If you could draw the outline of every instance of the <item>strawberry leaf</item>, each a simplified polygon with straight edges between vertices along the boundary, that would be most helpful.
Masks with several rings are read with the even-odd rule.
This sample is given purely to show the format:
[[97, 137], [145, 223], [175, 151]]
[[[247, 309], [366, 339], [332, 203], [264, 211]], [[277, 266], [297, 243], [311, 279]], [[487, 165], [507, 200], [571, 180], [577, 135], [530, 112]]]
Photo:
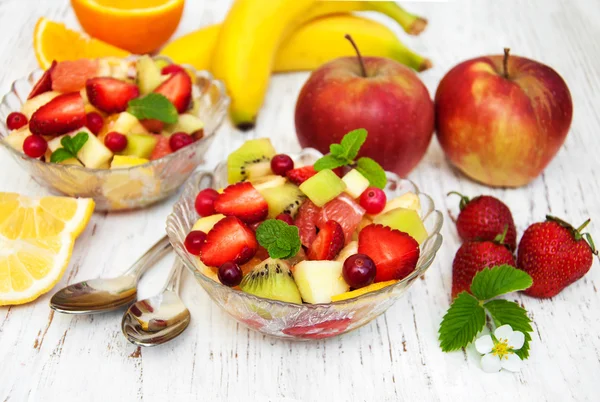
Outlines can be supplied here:
[[471, 291], [476, 298], [480, 300], [488, 300], [504, 294], [529, 288], [533, 282], [532, 278], [525, 272], [509, 265], [502, 265], [491, 268], [487, 268], [477, 273], [473, 279], [470, 287]]
[[334, 169], [348, 164], [347, 160], [338, 157], [333, 155], [326, 155], [321, 158], [315, 162], [314, 166], [313, 166], [316, 171], [319, 171], [327, 169]]
[[134, 99], [129, 102], [127, 112], [133, 115], [140, 120], [147, 119], [155, 119], [168, 124], [175, 124], [178, 120], [178, 112], [174, 105], [162, 94], [155, 93], [151, 93], [141, 98]]
[[529, 343], [531, 339], [531, 333], [533, 329], [531, 325], [531, 321], [527, 315], [527, 311], [523, 308], [514, 302], [501, 299], [496, 300], [491, 300], [484, 304], [485, 309], [489, 312], [497, 328], [498, 327], [507, 324], [511, 326], [513, 330], [523, 332], [525, 339], [524, 347], [514, 352], [522, 359], [527, 359], [529, 355]]
[[462, 292], [456, 297], [443, 319], [439, 329], [440, 348], [445, 352], [453, 351], [467, 346], [483, 328], [485, 324], [485, 311], [478, 300], [466, 292]]
[[385, 172], [381, 166], [374, 160], [370, 158], [365, 157], [361, 157], [357, 162], [356, 166], [356, 170], [369, 180], [370, 185], [378, 188], [383, 189], [387, 183], [387, 178]]

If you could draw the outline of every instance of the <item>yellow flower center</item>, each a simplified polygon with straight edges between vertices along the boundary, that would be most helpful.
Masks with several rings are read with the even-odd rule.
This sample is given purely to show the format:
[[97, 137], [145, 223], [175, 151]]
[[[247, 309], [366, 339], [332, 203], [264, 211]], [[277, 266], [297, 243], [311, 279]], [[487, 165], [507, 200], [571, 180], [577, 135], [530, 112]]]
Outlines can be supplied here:
[[492, 350], [492, 354], [499, 357], [501, 361], [503, 358], [508, 359], [508, 355], [514, 353], [512, 348], [508, 344], [508, 340], [503, 338], [499, 338], [497, 343], [496, 341]]

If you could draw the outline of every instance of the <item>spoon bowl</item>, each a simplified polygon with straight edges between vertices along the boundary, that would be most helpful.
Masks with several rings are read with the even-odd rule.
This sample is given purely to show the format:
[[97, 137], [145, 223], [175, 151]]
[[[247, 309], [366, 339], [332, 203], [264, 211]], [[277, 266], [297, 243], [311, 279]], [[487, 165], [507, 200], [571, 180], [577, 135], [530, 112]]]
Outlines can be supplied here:
[[150, 298], [138, 301], [129, 307], [122, 320], [122, 332], [131, 343], [141, 346], [155, 346], [166, 342], [178, 336], [188, 327], [191, 317], [190, 313], [178, 295], [179, 284], [183, 266], [181, 261], [177, 260], [172, 269], [166, 285], [162, 292]]
[[75, 314], [88, 314], [101, 313], [117, 309], [129, 305], [137, 299], [137, 283], [141, 275], [159, 259], [172, 249], [166, 236], [160, 240], [132, 265], [133, 266], [122, 275], [114, 278], [101, 278], [88, 280], [67, 286], [53, 295], [50, 301], [50, 307], [54, 310], [62, 313]]

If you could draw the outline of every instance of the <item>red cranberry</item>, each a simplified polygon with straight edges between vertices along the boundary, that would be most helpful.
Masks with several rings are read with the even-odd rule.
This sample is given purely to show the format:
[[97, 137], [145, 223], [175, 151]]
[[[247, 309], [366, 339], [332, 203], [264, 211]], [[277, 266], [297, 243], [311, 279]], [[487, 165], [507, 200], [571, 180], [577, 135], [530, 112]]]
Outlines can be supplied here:
[[195, 208], [198, 214], [203, 217], [212, 215], [216, 213], [214, 206], [215, 201], [219, 195], [217, 191], [211, 188], [207, 188], [199, 192], [196, 198], [195, 203]]
[[29, 135], [25, 140], [23, 144], [23, 149], [24, 153], [30, 157], [34, 158], [38, 158], [44, 155], [48, 147], [46, 140], [42, 137], [37, 135]]
[[221, 283], [226, 286], [230, 287], [234, 287], [240, 284], [243, 277], [243, 273], [241, 269], [237, 264], [231, 262], [227, 262], [219, 267], [218, 272], [218, 277]]
[[374, 280], [376, 273], [376, 268], [375, 264], [371, 258], [364, 254], [354, 254], [344, 261], [342, 273], [345, 281], [353, 288], [360, 288], [371, 284]]
[[27, 117], [23, 114], [19, 112], [11, 112], [7, 117], [6, 121], [7, 127], [11, 130], [15, 130], [20, 128], [24, 126], [28, 123], [28, 121]]
[[179, 65], [175, 64], [170, 64], [170, 65], [163, 67], [161, 71], [161, 74], [167, 75], [168, 74], [173, 74], [177, 73], [181, 71], [185, 71], [185, 69]]
[[98, 135], [98, 134], [101, 130], [104, 124], [104, 122], [102, 117], [99, 113], [93, 112], [91, 112], [86, 115], [86, 126], [94, 135]]
[[207, 236], [205, 232], [199, 231], [191, 231], [186, 237], [184, 243], [186, 249], [190, 254], [195, 255], [199, 255], [201, 246], [205, 241]]
[[284, 154], [279, 154], [274, 156], [271, 160], [271, 170], [277, 175], [284, 176], [285, 178], [287, 172], [294, 168], [294, 163], [292, 159], [288, 155]]
[[175, 152], [184, 147], [189, 145], [193, 143], [194, 141], [193, 137], [187, 134], [188, 133], [179, 132], [171, 135], [169, 139], [169, 145], [173, 152]]
[[114, 153], [120, 152], [124, 150], [127, 146], [128, 140], [126, 136], [120, 133], [116, 132], [111, 132], [107, 134], [104, 140], [106, 147], [110, 149]]
[[360, 199], [360, 205], [365, 209], [367, 213], [372, 214], [376, 214], [381, 212], [385, 207], [387, 198], [385, 192], [379, 188], [373, 187], [369, 187], [361, 194]]
[[283, 221], [289, 225], [293, 225], [294, 223], [294, 221], [290, 214], [284, 213], [282, 213], [278, 215], [277, 214], [276, 219]]

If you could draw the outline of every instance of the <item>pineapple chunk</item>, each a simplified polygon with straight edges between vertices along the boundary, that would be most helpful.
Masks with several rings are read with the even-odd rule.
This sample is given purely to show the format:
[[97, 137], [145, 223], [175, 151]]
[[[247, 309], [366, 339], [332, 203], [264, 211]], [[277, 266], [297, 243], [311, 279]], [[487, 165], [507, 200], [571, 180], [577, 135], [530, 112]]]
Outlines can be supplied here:
[[199, 218], [192, 228], [192, 231], [201, 231], [207, 233], [213, 228], [215, 224], [225, 217], [225, 215], [219, 214], [210, 215], [210, 216]]
[[305, 260], [295, 265], [293, 269], [293, 276], [304, 302], [313, 304], [320, 303], [328, 303], [332, 301], [332, 297], [349, 291], [349, 286], [344, 280], [342, 275], [343, 263], [338, 261], [311, 261]]
[[202, 120], [196, 116], [189, 114], [185, 113], [178, 116], [178, 122], [167, 126], [166, 129], [169, 133], [184, 132], [190, 135], [204, 128], [204, 124]]
[[409, 192], [397, 197], [392, 199], [387, 202], [385, 207], [380, 214], [382, 214], [397, 208], [404, 208], [411, 209], [419, 213], [421, 209], [420, 201], [418, 196], [414, 192]]
[[114, 121], [110, 130], [126, 135], [132, 133], [147, 133], [147, 130], [145, 128], [135, 116], [127, 112], [123, 112], [118, 115], [118, 118]]
[[364, 177], [361, 173], [354, 169], [352, 169], [346, 174], [342, 177], [342, 181], [346, 184], [346, 188], [345, 192], [355, 199], [360, 197], [363, 192], [369, 187], [369, 180]]
[[161, 74], [161, 70], [155, 61], [146, 54], [138, 59], [136, 64], [137, 76], [137, 81], [141, 94], [145, 95], [151, 92], [159, 86], [163, 81]]
[[144, 164], [149, 162], [149, 159], [141, 158], [133, 156], [119, 155], [115, 155], [111, 163], [110, 167], [111, 169], [120, 168], [130, 167]]
[[[80, 150], [77, 155], [77, 159], [86, 167], [95, 169], [108, 168], [109, 162], [113, 156], [113, 153], [95, 136], [86, 128], [81, 128], [65, 135], [73, 137], [80, 132], [85, 132], [89, 135], [87, 141]], [[48, 142], [48, 148], [53, 152], [57, 149], [62, 147], [61, 140], [64, 136], [59, 136]], [[63, 161], [62, 164], [79, 164], [70, 159], [69, 160]]]
[[22, 113], [30, 120], [32, 115], [36, 111], [42, 106], [46, 104], [60, 94], [59, 92], [50, 91], [41, 94], [33, 98], [26, 101], [23, 105], [21, 109], [21, 113]]
[[18, 129], [11, 131], [9, 135], [2, 140], [9, 145], [14, 149], [20, 152], [23, 152], [23, 144], [26, 138], [31, 135], [31, 133], [28, 128], [28, 124]]

